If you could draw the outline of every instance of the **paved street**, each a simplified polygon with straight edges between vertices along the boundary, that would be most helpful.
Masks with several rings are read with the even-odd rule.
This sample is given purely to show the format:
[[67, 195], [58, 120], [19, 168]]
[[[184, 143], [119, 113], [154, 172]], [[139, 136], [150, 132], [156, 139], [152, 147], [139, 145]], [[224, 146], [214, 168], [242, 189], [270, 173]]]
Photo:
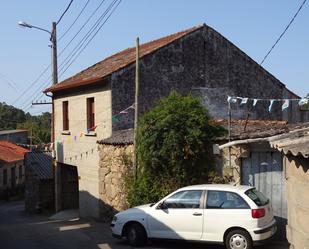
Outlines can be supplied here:
[[[0, 202], [0, 248], [3, 249], [90, 249], [131, 249], [125, 242], [112, 238], [108, 224], [88, 220], [64, 221], [50, 221], [47, 215], [31, 215], [25, 214], [22, 200], [11, 202]], [[219, 246], [192, 243], [174, 242], [166, 242], [158, 241], [144, 247], [144, 249], [203, 249], [222, 249], [225, 247]], [[273, 244], [261, 247], [264, 249], [288, 249], [285, 244]]]

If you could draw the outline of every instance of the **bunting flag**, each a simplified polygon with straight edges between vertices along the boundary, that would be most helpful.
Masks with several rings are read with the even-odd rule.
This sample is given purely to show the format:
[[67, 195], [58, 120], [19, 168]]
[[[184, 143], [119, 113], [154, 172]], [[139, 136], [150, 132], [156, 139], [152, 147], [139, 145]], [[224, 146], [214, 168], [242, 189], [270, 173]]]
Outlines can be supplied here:
[[289, 100], [287, 99], [285, 100], [284, 101], [284, 102], [282, 106], [282, 111], [288, 108], [289, 106]]
[[246, 104], [248, 102], [248, 98], [242, 98], [241, 101], [240, 105]]
[[309, 103], [309, 99], [308, 97], [299, 99], [270, 99], [254, 98], [229, 96], [228, 97], [227, 99], [228, 103], [237, 103], [238, 98], [240, 101], [239, 105], [242, 106], [240, 105], [248, 104], [248, 100], [253, 100], [252, 106], [255, 107], [259, 101], [265, 101], [269, 102], [268, 111], [271, 112], [273, 107], [273, 105], [275, 102], [279, 102], [283, 104], [282, 105], [281, 107], [282, 111], [290, 107], [290, 103], [294, 102], [292, 101], [297, 101], [299, 106], [301, 106], [305, 105]]
[[268, 109], [269, 112], [271, 112], [273, 104], [275, 100], [273, 99], [271, 99], [270, 102]]
[[253, 102], [253, 106], [255, 107], [258, 101], [258, 99], [254, 99]]
[[227, 101], [230, 103], [236, 103], [237, 102], [237, 98], [229, 96], [228, 97]]
[[309, 99], [305, 98], [303, 98], [299, 100], [298, 105], [301, 106], [308, 104], [309, 100]]

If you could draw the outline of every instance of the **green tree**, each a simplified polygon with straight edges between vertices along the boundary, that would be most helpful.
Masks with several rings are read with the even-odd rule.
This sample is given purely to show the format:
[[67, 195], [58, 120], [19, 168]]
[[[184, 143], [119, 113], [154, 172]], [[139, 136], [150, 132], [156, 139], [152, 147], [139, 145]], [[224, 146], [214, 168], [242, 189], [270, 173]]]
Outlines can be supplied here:
[[138, 163], [137, 179], [135, 180], [131, 177], [128, 181], [128, 203], [133, 206], [143, 203], [156, 201], [168, 193], [182, 186], [207, 182], [209, 173], [213, 170], [214, 163], [211, 155], [213, 138], [223, 133], [224, 129], [212, 124], [207, 109], [201, 104], [200, 100], [190, 95], [184, 97], [173, 91], [168, 97], [160, 100], [156, 106], [139, 120], [138, 139], [137, 147]]

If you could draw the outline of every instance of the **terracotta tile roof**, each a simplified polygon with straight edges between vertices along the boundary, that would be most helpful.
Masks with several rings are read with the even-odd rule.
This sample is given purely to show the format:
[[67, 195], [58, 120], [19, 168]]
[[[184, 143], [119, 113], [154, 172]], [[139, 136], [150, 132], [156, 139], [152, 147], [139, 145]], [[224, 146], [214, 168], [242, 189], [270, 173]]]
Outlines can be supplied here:
[[[121, 69], [135, 62], [136, 55], [135, 52], [135, 46], [124, 50], [109, 57], [80, 72], [73, 76], [63, 81], [58, 84], [47, 89], [43, 92], [56, 92], [62, 90], [68, 89], [91, 84], [95, 83], [101, 80], [112, 73]], [[171, 43], [176, 40], [181, 38], [186, 35], [204, 27], [204, 24], [179, 32], [172, 34], [162, 38], [140, 45], [140, 58], [141, 58]]]
[[26, 153], [30, 151], [7, 141], [0, 141], [0, 161], [7, 162], [5, 163], [10, 163], [22, 160], [24, 159], [25, 152]]
[[[257, 138], [272, 136], [284, 133], [289, 130], [289, 126], [287, 121], [270, 120], [248, 120], [246, 123], [246, 120], [231, 120], [231, 140], [237, 140]], [[223, 127], [228, 130], [228, 120], [218, 119], [213, 121]], [[227, 134], [223, 137], [218, 138], [218, 140], [225, 140], [229, 138]]]

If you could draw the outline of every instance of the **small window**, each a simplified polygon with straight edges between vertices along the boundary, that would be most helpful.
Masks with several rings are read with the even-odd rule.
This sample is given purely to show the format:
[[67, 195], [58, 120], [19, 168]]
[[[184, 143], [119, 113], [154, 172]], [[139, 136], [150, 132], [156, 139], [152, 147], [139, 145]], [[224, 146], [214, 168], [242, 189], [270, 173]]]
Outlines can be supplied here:
[[4, 169], [3, 172], [3, 185], [7, 185], [7, 169]]
[[62, 105], [63, 111], [63, 130], [65, 131], [69, 130], [69, 114], [68, 105], [68, 101], [63, 101]]
[[250, 208], [244, 199], [237, 194], [232, 192], [220, 191], [208, 191], [207, 194], [207, 208], [210, 209], [246, 209]]
[[269, 199], [266, 197], [259, 191], [255, 189], [250, 189], [245, 192], [245, 194], [253, 201], [254, 201], [257, 206], [263, 206], [268, 204], [269, 203]]
[[167, 208], [199, 208], [202, 194], [202, 190], [189, 190], [185, 191], [181, 191], [176, 193], [164, 201], [164, 205], [165, 204]]
[[88, 131], [92, 131], [94, 129], [95, 123], [95, 110], [94, 99], [93, 97], [91, 98], [87, 98], [87, 129]]
[[19, 178], [21, 181], [22, 177], [22, 165], [20, 165], [19, 168]]

